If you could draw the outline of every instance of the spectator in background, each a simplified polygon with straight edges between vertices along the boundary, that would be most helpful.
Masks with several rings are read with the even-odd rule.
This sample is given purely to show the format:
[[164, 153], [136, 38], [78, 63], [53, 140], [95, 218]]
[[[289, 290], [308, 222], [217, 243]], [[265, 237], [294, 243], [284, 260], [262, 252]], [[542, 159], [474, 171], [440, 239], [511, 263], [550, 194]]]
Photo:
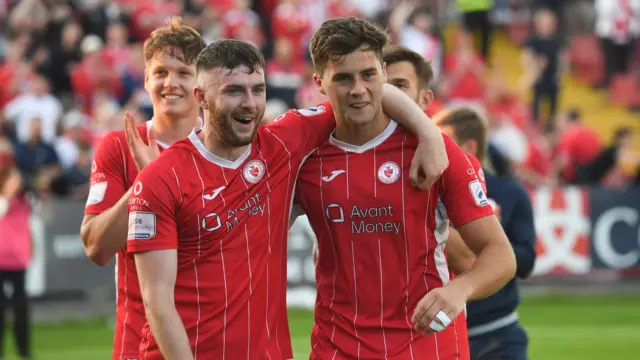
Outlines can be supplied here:
[[593, 160], [583, 165], [576, 168], [575, 175], [575, 184], [582, 185], [586, 185], [603, 184], [603, 182], [608, 181], [610, 186], [615, 185], [615, 181], [620, 185], [624, 185], [624, 166], [631, 166], [636, 170], [640, 161], [640, 157], [633, 149], [633, 139], [634, 133], [632, 129], [624, 127], [615, 131], [614, 138], [611, 144], [603, 149]]
[[301, 61], [306, 58], [306, 54], [308, 53], [307, 34], [311, 32], [312, 26], [312, 21], [304, 10], [300, 0], [280, 0], [280, 4], [275, 8], [272, 21], [272, 34], [274, 39], [283, 38], [287, 38], [293, 45], [295, 61]]
[[402, 27], [398, 29], [394, 29], [399, 35], [399, 44], [408, 48], [423, 56], [431, 65], [434, 75], [434, 81], [439, 81], [443, 51], [443, 46], [434, 33], [434, 28], [435, 22], [434, 15], [428, 6], [419, 6], [413, 10]]
[[28, 34], [23, 34], [10, 40], [7, 46], [7, 52], [3, 63], [0, 67], [0, 93], [0, 106], [4, 107], [8, 103], [14, 98], [20, 94], [26, 86], [26, 82], [31, 75], [32, 71], [30, 64], [23, 61], [31, 41]]
[[439, 86], [440, 94], [448, 98], [449, 102], [453, 105], [477, 105], [482, 103], [483, 99], [484, 80], [486, 69], [483, 59], [476, 51], [473, 46], [471, 35], [459, 30], [456, 34], [454, 49], [445, 57], [444, 64], [444, 69]]
[[86, 132], [83, 126], [87, 126], [90, 120], [88, 117], [78, 110], [71, 110], [62, 118], [62, 125], [63, 131], [62, 136], [58, 137], [54, 143], [54, 147], [61, 166], [63, 171], [66, 171], [72, 168], [78, 160], [80, 150], [79, 146], [82, 141], [86, 139]]
[[114, 70], [113, 65], [109, 58], [103, 53], [103, 43], [102, 39], [95, 35], [86, 35], [81, 42], [81, 49], [83, 56], [81, 63], [76, 66], [72, 71], [71, 77], [74, 94], [78, 97], [76, 100], [82, 103], [85, 110], [90, 110], [94, 101], [94, 97], [99, 93], [105, 94], [115, 98], [121, 95], [121, 82]]
[[584, 168], [594, 160], [602, 151], [604, 147], [602, 140], [596, 132], [583, 124], [580, 112], [576, 109], [572, 109], [558, 117], [557, 125], [558, 137], [554, 158], [556, 162], [555, 166], [559, 170], [560, 176], [564, 183], [569, 184], [577, 182], [584, 182]]
[[71, 73], [73, 66], [81, 62], [82, 54], [80, 50], [80, 42], [82, 39], [83, 33], [82, 29], [78, 23], [72, 21], [65, 24], [62, 28], [60, 37], [51, 48], [49, 62], [48, 76], [51, 82], [54, 95], [70, 94], [72, 90], [71, 83]]
[[629, 61], [634, 51], [636, 41], [640, 33], [640, 0], [595, 0], [595, 7], [596, 19], [595, 30], [596, 34], [600, 39], [605, 62], [605, 82], [599, 87], [608, 87], [613, 75], [626, 73], [628, 70]]
[[269, 98], [277, 98], [282, 100], [292, 108], [295, 107], [295, 96], [297, 89], [301, 87], [304, 80], [305, 66], [304, 62], [295, 59], [294, 55], [295, 53], [292, 43], [289, 38], [284, 37], [275, 39], [274, 56], [266, 65], [267, 87], [267, 93]]
[[547, 9], [541, 9], [536, 12], [534, 20], [534, 33], [526, 42], [523, 53], [523, 66], [525, 70], [524, 85], [533, 91], [532, 115], [534, 123], [541, 124], [540, 111], [541, 104], [545, 99], [549, 104], [549, 119], [553, 119], [556, 115], [560, 86], [561, 71], [567, 67], [560, 62], [566, 63], [567, 59], [562, 49], [561, 40], [557, 34], [557, 19], [553, 12]]
[[262, 50], [265, 41], [260, 18], [258, 14], [250, 8], [250, 0], [234, 0], [234, 7], [225, 13], [222, 19], [223, 33], [223, 37], [229, 39], [235, 39], [253, 44], [253, 45]]
[[525, 185], [531, 188], [539, 186], [556, 186], [558, 183], [558, 178], [553, 165], [553, 150], [555, 142], [555, 132], [552, 126], [546, 126], [543, 133], [533, 132], [532, 136], [532, 140], [529, 144], [528, 156], [522, 166], [518, 168], [517, 173], [519, 180]]
[[57, 135], [57, 128], [59, 120], [63, 112], [63, 108], [59, 99], [52, 95], [48, 80], [43, 74], [33, 73], [28, 82], [29, 90], [15, 98], [3, 108], [4, 116], [14, 124], [18, 142], [26, 142], [30, 140], [32, 128], [31, 120], [37, 118], [41, 122], [40, 126], [42, 140], [48, 143], [52, 143], [55, 139]]
[[472, 44], [475, 44], [475, 48], [485, 61], [489, 62], [489, 52], [491, 37], [493, 26], [490, 17], [490, 12], [493, 7], [493, 0], [456, 0], [457, 7], [462, 16], [462, 23], [464, 28], [472, 37]]
[[14, 144], [15, 150], [15, 160], [17, 168], [21, 173], [24, 179], [25, 184], [29, 190], [34, 192], [39, 195], [45, 195], [49, 192], [51, 183], [61, 174], [60, 164], [55, 150], [51, 144], [42, 138], [41, 120], [36, 117], [29, 120], [30, 130], [30, 138], [26, 141], [18, 141]]
[[[0, 287], [0, 357], [4, 357], [5, 331], [6, 324], [5, 313], [9, 307], [13, 307], [13, 325], [14, 337], [19, 356], [23, 359], [30, 359], [31, 354], [30, 333], [29, 299], [26, 293], [26, 271], [31, 260], [32, 252], [32, 242], [29, 224], [30, 208], [29, 204], [23, 193], [23, 183], [21, 175], [14, 165], [8, 139], [0, 137], [0, 235]], [[11, 297], [6, 296], [5, 289], [6, 284], [11, 286]]]

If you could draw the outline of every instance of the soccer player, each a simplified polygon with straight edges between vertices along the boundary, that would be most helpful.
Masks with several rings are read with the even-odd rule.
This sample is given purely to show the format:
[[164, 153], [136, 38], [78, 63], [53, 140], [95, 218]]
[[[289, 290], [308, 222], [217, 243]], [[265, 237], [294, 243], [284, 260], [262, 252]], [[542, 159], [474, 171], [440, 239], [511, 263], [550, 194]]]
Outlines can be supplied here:
[[[388, 41], [387, 34], [365, 20], [346, 18], [325, 21], [312, 39], [310, 49], [316, 72], [314, 79], [319, 90], [328, 96], [334, 108], [336, 128], [332, 136], [313, 152], [300, 171], [296, 196], [318, 238], [317, 295], [311, 357], [323, 359], [388, 358], [452, 359], [467, 358], [459, 349], [454, 327], [447, 327], [461, 312], [467, 300], [484, 297], [496, 291], [512, 277], [515, 270], [513, 253], [466, 156], [448, 137], [444, 137], [450, 164], [438, 182], [428, 191], [415, 190], [408, 182], [409, 162], [416, 148], [416, 138], [380, 112], [380, 93], [386, 80], [381, 51]], [[446, 260], [447, 219], [451, 219], [477, 256], [474, 268], [450, 281]], [[438, 333], [424, 337], [421, 331]]]
[[[138, 359], [139, 347], [142, 337], [141, 331], [146, 319], [133, 256], [126, 251], [127, 212], [130, 189], [138, 172], [157, 156], [159, 150], [188, 135], [189, 131], [199, 123], [198, 116], [199, 107], [192, 90], [195, 85], [195, 58], [206, 45], [198, 32], [187, 26], [182, 25], [179, 18], [172, 18], [166, 27], [159, 28], [144, 42], [145, 74], [145, 88], [150, 94], [153, 104], [154, 115], [153, 119], [135, 128], [132, 117], [126, 116], [126, 131], [118, 131], [107, 134], [97, 149], [91, 171], [91, 186], [81, 230], [81, 237], [88, 257], [98, 264], [105, 265], [116, 253], [116, 282], [117, 286], [116, 321], [112, 360]], [[131, 151], [138, 155], [132, 158]]]
[[[471, 358], [475, 360], [488, 359], [503, 359], [526, 360], [528, 339], [524, 330], [519, 322], [516, 309], [520, 301], [516, 280], [513, 279], [494, 295], [482, 300], [470, 302], [467, 307]], [[516, 274], [518, 278], [525, 279], [532, 273], [536, 256], [535, 247], [535, 228], [531, 201], [525, 189], [513, 179], [495, 176], [490, 172], [485, 173], [488, 196], [501, 207], [501, 222], [515, 253], [517, 267]], [[487, 151], [487, 123], [473, 110], [462, 108], [436, 115], [433, 120], [438, 126], [464, 149], [474, 154], [483, 162]], [[465, 258], [470, 257], [472, 264], [476, 257], [467, 249], [450, 249], [450, 257]], [[450, 238], [460, 236], [452, 229]]]
[[[147, 319], [141, 345], [141, 357], [147, 359], [214, 359], [259, 358], [282, 359], [292, 357], [286, 313], [286, 245], [288, 222], [297, 172], [307, 156], [326, 139], [335, 126], [332, 105], [328, 102], [314, 108], [289, 111], [267, 126], [259, 126], [265, 109], [264, 57], [253, 45], [234, 40], [223, 40], [212, 43], [201, 52], [196, 61], [197, 84], [194, 93], [199, 104], [204, 110], [204, 126], [169, 148], [155, 161], [141, 171], [134, 184], [129, 206], [128, 253], [134, 253]], [[410, 100], [399, 91], [400, 98], [391, 99], [400, 109], [397, 114], [416, 115], [414, 130], [427, 137], [422, 143], [429, 160], [438, 159], [438, 131]], [[432, 174], [426, 166], [425, 174], [430, 179]]]

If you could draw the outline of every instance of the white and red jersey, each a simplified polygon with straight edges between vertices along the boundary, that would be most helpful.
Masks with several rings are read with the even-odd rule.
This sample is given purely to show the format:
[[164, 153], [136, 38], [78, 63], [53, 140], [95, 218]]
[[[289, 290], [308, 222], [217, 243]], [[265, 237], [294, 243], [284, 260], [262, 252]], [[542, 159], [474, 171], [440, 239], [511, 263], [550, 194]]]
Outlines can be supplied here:
[[[85, 209], [85, 215], [98, 215], [114, 206], [133, 184], [138, 172], [137, 168], [133, 160], [123, 131], [115, 131], [108, 134], [102, 139], [96, 151], [91, 171], [90, 190]], [[141, 337], [141, 330], [145, 322], [145, 313], [139, 286], [136, 268], [132, 254], [128, 254], [124, 246], [116, 255], [116, 319], [112, 360], [137, 359]], [[137, 127], [143, 141], [147, 144], [147, 127], [152, 125], [151, 120]], [[165, 143], [161, 144], [160, 148], [166, 147]]]
[[[235, 161], [224, 160], [209, 152], [194, 132], [186, 139], [175, 144], [140, 173], [134, 185], [129, 205], [128, 252], [133, 253], [177, 248], [178, 266], [175, 288], [175, 305], [187, 332], [195, 359], [287, 359], [292, 357], [286, 306], [288, 224], [297, 173], [307, 155], [325, 141], [335, 126], [332, 108], [328, 102], [315, 108], [289, 111], [267, 126], [260, 127], [254, 140], [244, 154]], [[149, 360], [164, 359], [148, 323], [144, 328], [140, 357]]]
[[311, 356], [321, 359], [352, 359], [359, 358], [382, 359], [468, 359], [468, 343], [457, 323], [438, 334], [424, 336], [415, 330], [410, 318], [418, 302], [429, 290], [446, 285], [450, 280], [445, 251], [449, 219], [456, 227], [493, 214], [475, 170], [465, 154], [452, 140], [443, 135], [450, 163], [449, 167], [429, 192], [416, 189], [410, 184], [409, 169], [417, 144], [416, 138], [392, 121], [378, 137], [361, 146], [345, 144], [332, 137], [314, 152], [304, 164], [298, 177], [297, 201], [305, 212], [317, 237], [319, 255], [316, 271], [317, 294]]

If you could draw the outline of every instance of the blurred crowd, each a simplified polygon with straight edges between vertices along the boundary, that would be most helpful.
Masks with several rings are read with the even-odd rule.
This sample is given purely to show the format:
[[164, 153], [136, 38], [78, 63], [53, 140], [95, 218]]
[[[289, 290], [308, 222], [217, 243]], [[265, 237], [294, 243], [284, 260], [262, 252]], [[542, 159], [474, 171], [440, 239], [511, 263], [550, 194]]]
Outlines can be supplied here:
[[[81, 198], [86, 197], [93, 149], [107, 132], [123, 128], [123, 113], [130, 110], [141, 123], [153, 116], [149, 97], [144, 88], [144, 63], [141, 44], [154, 28], [163, 25], [168, 16], [181, 15], [184, 22], [199, 30], [207, 42], [222, 38], [234, 38], [250, 42], [262, 49], [268, 61], [266, 70], [268, 102], [265, 117], [270, 120], [292, 107], [301, 108], [315, 105], [324, 100], [312, 82], [312, 69], [307, 49], [312, 32], [327, 18], [350, 16], [366, 17], [389, 29], [393, 42], [414, 50], [431, 62], [435, 77], [431, 85], [436, 94], [436, 101], [427, 112], [431, 115], [445, 107], [472, 106], [485, 114], [491, 129], [490, 137], [492, 166], [496, 172], [516, 176], [530, 186], [566, 184], [604, 184], [621, 187], [635, 184], [636, 155], [630, 150], [634, 131], [620, 128], [613, 144], [606, 144], [600, 136], [582, 124], [579, 108], [562, 113], [557, 110], [558, 97], [562, 92], [561, 77], [572, 65], [570, 53], [572, 42], [563, 18], [570, 17], [586, 18], [589, 11], [599, 14], [587, 33], [600, 38], [607, 59], [601, 63], [602, 81], [596, 86], [608, 86], [618, 73], [626, 73], [640, 30], [640, 0], [566, 1], [512, 0], [254, 0], [0, 0], [0, 126], [0, 169], [16, 165], [29, 189], [42, 196], [54, 195]], [[520, 21], [526, 24], [521, 41], [524, 69], [519, 89], [511, 90], [499, 71], [505, 63], [520, 60], [500, 57], [492, 47], [495, 30]], [[523, 103], [522, 88], [531, 93], [531, 103]], [[459, 24], [454, 31], [448, 31], [452, 22]]]

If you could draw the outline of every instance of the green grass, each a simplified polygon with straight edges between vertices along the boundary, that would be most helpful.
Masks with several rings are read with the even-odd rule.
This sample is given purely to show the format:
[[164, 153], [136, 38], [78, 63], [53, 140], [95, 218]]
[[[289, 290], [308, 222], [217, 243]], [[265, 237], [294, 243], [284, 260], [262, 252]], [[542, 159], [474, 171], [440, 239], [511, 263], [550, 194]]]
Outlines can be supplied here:
[[[522, 321], [530, 336], [530, 354], [532, 360], [598, 360], [605, 359], [628, 360], [637, 359], [640, 352], [640, 297], [609, 297], [585, 298], [550, 297], [535, 299], [525, 299], [520, 311]], [[96, 320], [91, 322], [36, 326], [34, 330], [34, 347], [37, 358], [41, 360], [52, 360], [109, 359], [111, 351], [112, 331], [106, 322]], [[309, 351], [309, 335], [313, 321], [310, 311], [292, 310], [290, 314], [291, 329], [295, 359], [306, 359]], [[12, 344], [8, 344], [8, 351], [13, 352]], [[7, 359], [16, 359], [11, 352]]]

